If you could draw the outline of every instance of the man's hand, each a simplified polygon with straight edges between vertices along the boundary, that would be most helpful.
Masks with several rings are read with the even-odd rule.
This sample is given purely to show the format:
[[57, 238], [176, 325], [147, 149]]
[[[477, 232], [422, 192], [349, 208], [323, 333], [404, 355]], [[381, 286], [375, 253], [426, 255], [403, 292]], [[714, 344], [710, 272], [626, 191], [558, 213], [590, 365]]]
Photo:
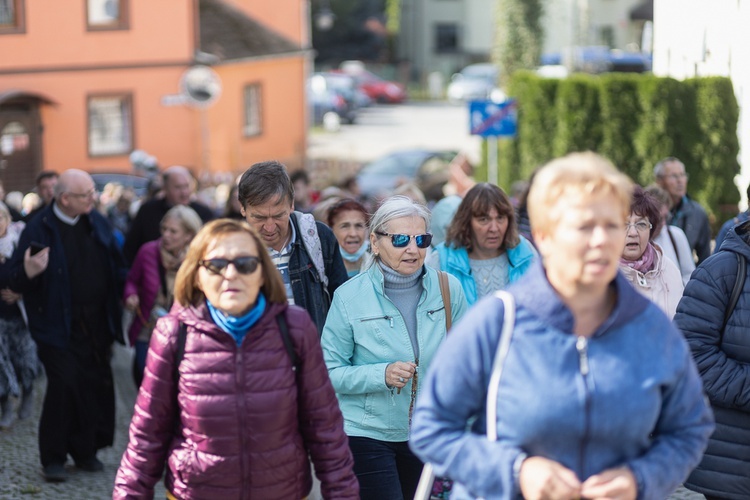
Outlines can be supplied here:
[[17, 302], [22, 296], [21, 294], [13, 292], [10, 288], [6, 288], [1, 290], [0, 291], [0, 297], [5, 303], [9, 304], [13, 304]]
[[32, 256], [30, 248], [27, 248], [24, 254], [24, 270], [28, 278], [32, 279], [39, 275], [46, 270], [49, 262], [49, 247], [47, 247]]
[[584, 481], [581, 490], [581, 496], [588, 499], [595, 500], [634, 500], [637, 496], [637, 484], [634, 476], [631, 470], [627, 467], [623, 466], [618, 468], [608, 469], [590, 477]]
[[525, 459], [520, 469], [519, 480], [521, 492], [526, 500], [573, 500], [581, 497], [581, 484], [574, 472], [557, 462], [538, 456]]

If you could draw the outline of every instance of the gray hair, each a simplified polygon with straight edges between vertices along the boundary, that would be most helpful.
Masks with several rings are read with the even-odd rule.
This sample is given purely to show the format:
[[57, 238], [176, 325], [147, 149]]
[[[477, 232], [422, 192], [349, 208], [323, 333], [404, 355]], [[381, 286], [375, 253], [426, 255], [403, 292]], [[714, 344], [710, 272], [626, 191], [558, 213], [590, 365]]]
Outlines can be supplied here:
[[1, 201], [0, 202], [0, 216], [7, 218], [10, 222], [11, 218], [10, 212], [6, 204]]
[[[371, 233], [384, 232], [389, 232], [388, 227], [389, 223], [397, 219], [408, 217], [419, 217], [423, 219], [425, 223], [425, 228], [428, 233], [430, 229], [431, 215], [427, 207], [417, 202], [406, 196], [400, 195], [395, 195], [385, 200], [380, 206], [370, 219], [369, 230]], [[374, 263], [375, 259], [368, 259], [362, 266], [364, 270], [369, 267]]]
[[666, 164], [676, 162], [682, 164], [684, 169], [684, 164], [682, 161], [675, 157], [670, 156], [663, 159], [656, 163], [654, 167], [654, 177], [657, 179], [661, 178], [664, 174], [664, 169], [665, 171]]
[[160, 224], [169, 219], [174, 219], [181, 225], [186, 232], [190, 233], [194, 236], [199, 232], [203, 224], [202, 220], [195, 210], [187, 206], [177, 205], [168, 210], [161, 220]]

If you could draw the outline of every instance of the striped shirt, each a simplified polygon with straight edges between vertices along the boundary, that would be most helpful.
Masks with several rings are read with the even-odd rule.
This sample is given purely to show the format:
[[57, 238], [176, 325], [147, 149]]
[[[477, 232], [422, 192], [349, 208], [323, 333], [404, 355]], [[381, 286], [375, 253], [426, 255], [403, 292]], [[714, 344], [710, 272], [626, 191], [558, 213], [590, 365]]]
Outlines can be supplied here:
[[293, 224], [290, 220], [291, 237], [287, 245], [284, 246], [279, 252], [272, 248], [268, 248], [270, 256], [280, 273], [285, 286], [288, 302], [291, 306], [295, 304], [289, 272], [289, 263], [294, 243], [296, 239], [296, 231]]

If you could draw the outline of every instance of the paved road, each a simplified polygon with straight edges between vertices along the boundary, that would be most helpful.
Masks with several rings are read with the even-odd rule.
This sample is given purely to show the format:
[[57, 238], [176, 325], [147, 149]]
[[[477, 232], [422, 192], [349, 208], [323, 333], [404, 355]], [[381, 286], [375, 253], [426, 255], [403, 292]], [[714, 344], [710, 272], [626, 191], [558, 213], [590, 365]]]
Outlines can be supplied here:
[[456, 150], [464, 152], [474, 164], [479, 160], [481, 141], [478, 137], [469, 135], [468, 111], [466, 106], [443, 103], [408, 103], [399, 105], [378, 105], [362, 109], [356, 123], [352, 125], [343, 125], [338, 132], [328, 132], [321, 130], [315, 130], [309, 135], [308, 156], [313, 159], [330, 158], [359, 162], [366, 162], [392, 151], [411, 148], [430, 148]]

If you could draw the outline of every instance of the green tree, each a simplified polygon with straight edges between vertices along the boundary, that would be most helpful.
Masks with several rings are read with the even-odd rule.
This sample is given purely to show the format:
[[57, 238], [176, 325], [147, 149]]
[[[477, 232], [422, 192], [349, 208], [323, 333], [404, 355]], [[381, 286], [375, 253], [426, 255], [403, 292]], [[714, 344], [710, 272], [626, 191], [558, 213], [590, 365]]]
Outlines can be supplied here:
[[500, 83], [504, 88], [507, 84], [511, 75], [518, 69], [531, 69], [536, 67], [539, 63], [543, 41], [543, 31], [541, 21], [543, 13], [543, 0], [498, 0], [495, 46], [493, 52], [493, 60], [500, 66]]

